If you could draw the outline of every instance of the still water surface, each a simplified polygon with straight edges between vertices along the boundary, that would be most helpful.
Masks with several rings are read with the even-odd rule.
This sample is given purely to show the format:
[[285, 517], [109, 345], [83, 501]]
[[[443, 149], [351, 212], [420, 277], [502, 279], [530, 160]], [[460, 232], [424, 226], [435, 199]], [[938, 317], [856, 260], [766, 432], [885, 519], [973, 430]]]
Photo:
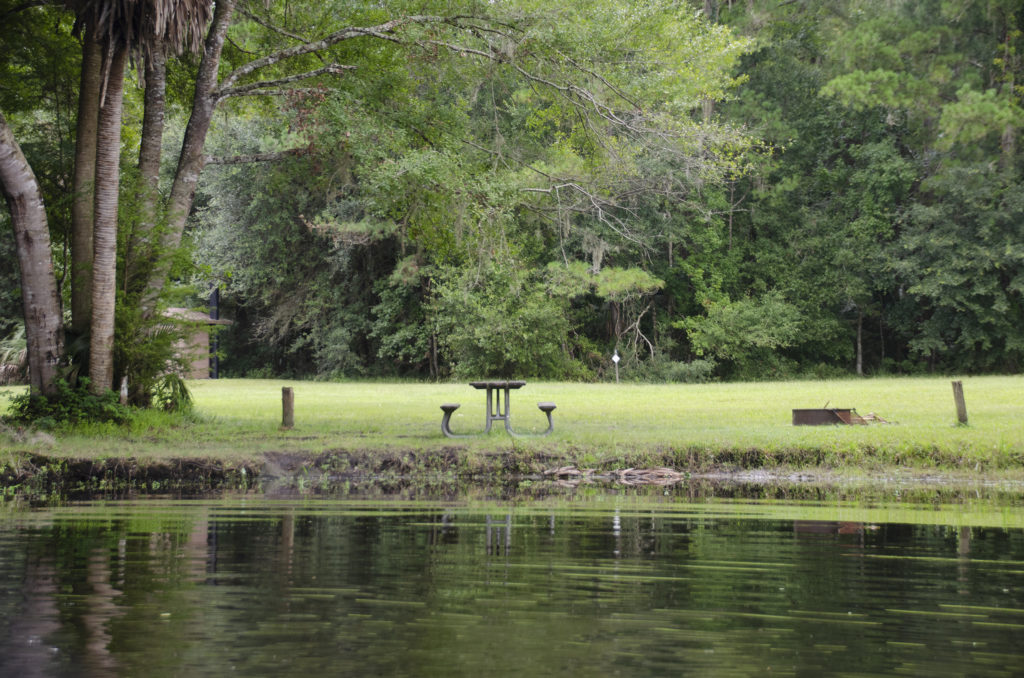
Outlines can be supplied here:
[[461, 500], [396, 501], [299, 497], [280, 499], [240, 495], [192, 500], [162, 498], [83, 502], [48, 508], [0, 508], [0, 676], [283, 676], [692, 675], [699, 676], [1024, 675], [1024, 507], [1012, 504], [900, 504], [760, 501], [679, 497], [656, 490], [625, 495], [611, 490], [533, 502]]

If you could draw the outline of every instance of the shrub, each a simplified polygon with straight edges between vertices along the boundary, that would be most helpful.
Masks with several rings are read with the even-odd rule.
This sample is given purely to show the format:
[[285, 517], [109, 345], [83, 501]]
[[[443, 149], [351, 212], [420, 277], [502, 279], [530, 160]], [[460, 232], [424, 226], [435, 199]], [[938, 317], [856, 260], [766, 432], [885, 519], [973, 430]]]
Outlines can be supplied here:
[[28, 393], [17, 395], [12, 398], [9, 413], [4, 420], [10, 423], [21, 424], [31, 424], [39, 428], [47, 429], [66, 424], [74, 424], [84, 422], [109, 422], [123, 425], [132, 419], [132, 411], [119, 403], [118, 395], [112, 391], [108, 391], [101, 395], [95, 395], [89, 391], [89, 379], [82, 376], [74, 387], [61, 378], [56, 382], [57, 394], [50, 396]]
[[183, 379], [178, 374], [170, 373], [165, 375], [154, 385], [153, 397], [156, 404], [162, 409], [169, 412], [187, 413], [191, 411], [193, 403], [191, 395]]
[[640, 362], [629, 369], [631, 380], [656, 383], [705, 383], [713, 380], [717, 363], [711, 359], [696, 359], [688, 362], [671, 360], [666, 354], [660, 353], [645, 361]]
[[20, 383], [24, 383], [27, 378], [27, 356], [25, 332], [24, 325], [19, 323], [10, 335], [0, 340], [0, 385]]
[[493, 266], [481, 272], [452, 273], [437, 283], [435, 289], [434, 311], [439, 328], [440, 342], [457, 377], [536, 377], [559, 378], [587, 373], [586, 367], [568, 356], [569, 326], [566, 301], [550, 296], [542, 285], [520, 271]]
[[121, 294], [116, 313], [115, 344], [115, 374], [126, 376], [128, 380], [130, 404], [141, 407], [147, 407], [166, 390], [170, 373], [181, 373], [186, 369], [187, 363], [183, 356], [179, 355], [176, 347], [187, 343], [188, 334], [196, 328], [196, 323], [162, 315], [145, 318], [140, 307], [128, 304]]

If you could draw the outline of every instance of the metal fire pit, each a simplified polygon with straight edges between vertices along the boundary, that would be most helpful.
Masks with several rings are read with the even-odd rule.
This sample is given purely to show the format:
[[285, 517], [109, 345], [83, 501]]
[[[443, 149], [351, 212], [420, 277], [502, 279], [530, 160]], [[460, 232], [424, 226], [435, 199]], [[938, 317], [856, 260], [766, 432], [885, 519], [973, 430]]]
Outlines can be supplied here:
[[857, 414], [855, 409], [831, 408], [815, 408], [811, 409], [792, 409], [792, 422], [793, 426], [810, 425], [836, 425], [841, 424], [845, 425], [866, 424], [865, 420]]

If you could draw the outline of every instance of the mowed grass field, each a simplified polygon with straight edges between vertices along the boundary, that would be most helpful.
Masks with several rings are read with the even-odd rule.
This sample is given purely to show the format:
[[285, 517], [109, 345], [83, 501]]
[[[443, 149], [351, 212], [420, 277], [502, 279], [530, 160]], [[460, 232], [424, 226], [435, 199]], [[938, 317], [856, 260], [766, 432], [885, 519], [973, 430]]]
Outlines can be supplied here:
[[[451, 422], [456, 433], [479, 433], [484, 429], [485, 394], [464, 383], [310, 382], [228, 379], [190, 382], [198, 420], [169, 428], [158, 416], [143, 419], [126, 431], [97, 426], [62, 434], [42, 452], [77, 457], [131, 456], [136, 458], [213, 457], [241, 459], [272, 451], [317, 453], [332, 450], [386, 450], [435, 451], [455, 446], [469, 453], [510, 450], [567, 452], [596, 461], [615, 455], [695, 450], [705, 454], [721, 450], [758, 450], [772, 453], [808, 450], [835, 452], [840, 458], [876, 456], [897, 461], [934, 450], [963, 460], [957, 465], [968, 470], [975, 461], [986, 468], [1024, 468], [1024, 376], [962, 378], [970, 424], [958, 427], [950, 378], [886, 378], [765, 383], [721, 383], [690, 385], [610, 384], [531, 382], [511, 395], [513, 428], [524, 433], [543, 431], [547, 421], [535, 405], [540, 401], [555, 401], [555, 432], [548, 437], [511, 439], [497, 423], [489, 436], [450, 440], [440, 431], [441, 403], [462, 403]], [[892, 423], [863, 426], [792, 426], [792, 409], [826, 407], [854, 408], [862, 415], [873, 413]], [[294, 389], [295, 428], [281, 431], [282, 386]], [[20, 452], [42, 443], [5, 441]]]

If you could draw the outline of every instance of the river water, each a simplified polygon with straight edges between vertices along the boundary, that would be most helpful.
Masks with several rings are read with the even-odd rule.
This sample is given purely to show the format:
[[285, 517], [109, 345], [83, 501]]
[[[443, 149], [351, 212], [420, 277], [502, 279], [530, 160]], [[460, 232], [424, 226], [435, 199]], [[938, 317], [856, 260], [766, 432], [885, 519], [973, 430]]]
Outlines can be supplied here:
[[991, 499], [975, 493], [917, 493], [909, 503], [896, 490], [872, 498], [770, 499], [697, 495], [674, 488], [609, 488], [569, 489], [537, 498], [480, 494], [398, 499], [385, 496], [228, 494], [196, 499], [161, 497], [73, 502], [43, 507], [8, 501], [0, 511], [0, 675], [5, 676], [544, 676], [868, 676], [1024, 676], [1024, 502], [1013, 492]]

